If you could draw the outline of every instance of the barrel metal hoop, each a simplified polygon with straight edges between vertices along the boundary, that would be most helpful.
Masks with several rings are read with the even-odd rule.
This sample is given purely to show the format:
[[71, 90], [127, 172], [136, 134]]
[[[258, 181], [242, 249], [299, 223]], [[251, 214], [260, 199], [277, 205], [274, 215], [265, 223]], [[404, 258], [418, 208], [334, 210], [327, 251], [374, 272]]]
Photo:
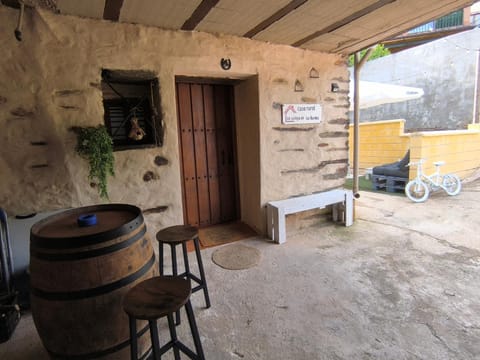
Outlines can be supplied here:
[[52, 301], [68, 301], [85, 299], [106, 294], [112, 292], [129, 284], [140, 278], [142, 276], [155, 264], [155, 254], [153, 253], [151, 258], [144, 266], [134, 273], [129, 275], [128, 276], [117, 281], [94, 288], [70, 292], [52, 292], [46, 291], [33, 287], [31, 289], [31, 294], [40, 298]]
[[146, 226], [141, 231], [132, 237], [121, 242], [107, 247], [91, 250], [81, 252], [67, 253], [45, 253], [32, 249], [30, 253], [33, 258], [49, 261], [73, 261], [91, 258], [104, 255], [120, 250], [129, 246], [133, 244], [144, 236], [146, 232]]
[[[109, 348], [102, 350], [86, 354], [76, 355], [69, 355], [61, 354], [51, 351], [47, 349], [48, 352], [52, 357], [57, 358], [72, 360], [85, 360], [94, 359], [112, 354], [121, 350], [126, 347], [130, 345], [130, 340], [128, 339], [121, 343]], [[148, 324], [137, 333], [137, 338], [143, 336], [149, 328]], [[150, 353], [150, 349], [147, 350], [140, 360], [145, 359]]]

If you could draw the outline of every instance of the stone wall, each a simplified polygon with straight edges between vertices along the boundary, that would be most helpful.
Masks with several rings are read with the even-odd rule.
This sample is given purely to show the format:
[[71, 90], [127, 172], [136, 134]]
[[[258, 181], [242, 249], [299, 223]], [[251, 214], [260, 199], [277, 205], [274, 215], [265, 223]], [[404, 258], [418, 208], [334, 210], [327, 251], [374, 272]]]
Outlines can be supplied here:
[[362, 80], [423, 88], [424, 96], [418, 99], [408, 101], [382, 105], [360, 110], [360, 118], [362, 122], [379, 121], [395, 119], [406, 119], [405, 129], [428, 129], [466, 129], [468, 124], [472, 123], [474, 102], [476, 61], [480, 40], [480, 27], [475, 29], [457, 34], [371, 61], [367, 62], [359, 74]]
[[[264, 232], [263, 206], [265, 202], [302, 194], [316, 192], [343, 185], [347, 168], [348, 136], [348, 75], [345, 59], [337, 55], [319, 53], [228, 36], [191, 32], [161, 30], [157, 28], [76, 18], [30, 9], [26, 12], [22, 42], [18, 42], [13, 34], [16, 25], [17, 11], [0, 5], [0, 41], [3, 47], [0, 62], [0, 102], [1, 174], [0, 203], [11, 215], [45, 211], [94, 204], [102, 201], [88, 179], [88, 164], [75, 153], [76, 138], [69, 128], [73, 126], [93, 126], [104, 123], [101, 86], [101, 69], [152, 71], [159, 79], [162, 115], [165, 131], [163, 147], [114, 152], [116, 177], [109, 179], [109, 201], [137, 205], [147, 213], [147, 222], [154, 223], [156, 228], [183, 222], [182, 200], [175, 90], [175, 76], [187, 76], [249, 80], [248, 86], [237, 85], [236, 98], [256, 84], [257, 89], [246, 95], [259, 98], [243, 102], [248, 109], [236, 109], [237, 128], [246, 122], [257, 135], [249, 138], [248, 132], [237, 139], [238, 150], [245, 152], [240, 173], [240, 191], [260, 186], [256, 194], [242, 193], [242, 218], [251, 213], [248, 223], [260, 232]], [[281, 103], [320, 103], [323, 108], [322, 124], [286, 126], [281, 124]], [[248, 157], [252, 158], [249, 141], [255, 141], [257, 167], [248, 165]], [[221, 70], [220, 58], [231, 58], [232, 66], [229, 71]], [[304, 92], [294, 92], [294, 84], [297, 79], [304, 85]], [[330, 93], [331, 82], [339, 83], [341, 90], [337, 93]], [[312, 66], [319, 72], [319, 78], [309, 78]], [[242, 180], [251, 177], [258, 180]]]

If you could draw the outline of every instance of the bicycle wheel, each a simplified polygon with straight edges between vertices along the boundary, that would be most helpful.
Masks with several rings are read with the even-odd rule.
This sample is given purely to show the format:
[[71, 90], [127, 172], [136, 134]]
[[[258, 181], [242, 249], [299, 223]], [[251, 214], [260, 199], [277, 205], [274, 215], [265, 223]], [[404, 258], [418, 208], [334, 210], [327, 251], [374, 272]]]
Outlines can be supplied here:
[[418, 203], [426, 201], [429, 195], [429, 190], [427, 185], [422, 181], [413, 180], [409, 182], [408, 183], [405, 188], [405, 193], [408, 198], [413, 201]]
[[461, 190], [461, 182], [458, 176], [454, 174], [448, 174], [443, 177], [443, 183], [442, 185], [445, 190], [449, 196], [457, 195]]

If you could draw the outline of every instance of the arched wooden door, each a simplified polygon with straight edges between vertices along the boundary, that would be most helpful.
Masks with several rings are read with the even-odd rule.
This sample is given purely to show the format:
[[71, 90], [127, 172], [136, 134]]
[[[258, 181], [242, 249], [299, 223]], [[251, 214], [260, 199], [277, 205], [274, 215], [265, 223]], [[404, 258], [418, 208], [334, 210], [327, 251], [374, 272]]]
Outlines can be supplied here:
[[184, 212], [185, 222], [191, 225], [203, 227], [239, 219], [235, 145], [233, 96], [233, 89], [231, 85], [209, 84], [202, 84], [177, 81], [176, 85], [182, 168]]

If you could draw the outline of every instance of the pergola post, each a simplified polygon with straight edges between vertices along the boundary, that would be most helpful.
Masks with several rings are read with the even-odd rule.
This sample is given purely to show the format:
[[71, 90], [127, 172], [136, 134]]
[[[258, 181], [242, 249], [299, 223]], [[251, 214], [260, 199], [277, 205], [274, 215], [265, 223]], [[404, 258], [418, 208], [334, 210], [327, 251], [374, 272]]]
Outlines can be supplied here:
[[360, 78], [360, 72], [361, 68], [371, 55], [373, 48], [369, 48], [362, 58], [359, 52], [355, 53], [354, 56], [354, 123], [353, 146], [353, 193], [355, 198], [359, 197], [358, 193], [359, 187], [358, 183], [359, 161], [359, 104], [360, 96], [359, 98]]
[[473, 117], [472, 124], [480, 124], [480, 49], [476, 49], [476, 55], [475, 80], [473, 108]]

